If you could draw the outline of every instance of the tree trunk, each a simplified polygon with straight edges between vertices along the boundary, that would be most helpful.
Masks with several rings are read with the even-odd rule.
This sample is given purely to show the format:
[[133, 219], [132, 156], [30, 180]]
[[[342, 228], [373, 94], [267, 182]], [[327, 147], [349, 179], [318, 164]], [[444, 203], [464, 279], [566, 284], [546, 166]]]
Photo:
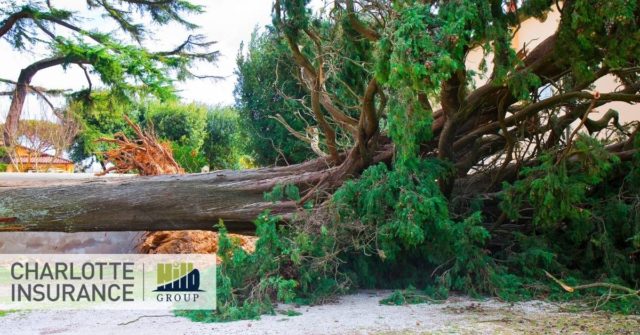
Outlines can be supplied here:
[[[27, 93], [27, 89], [29, 82], [25, 82], [19, 80], [15, 88], [11, 103], [5, 122], [3, 133], [3, 141], [6, 146], [13, 146], [18, 128], [18, 124]], [[20, 79], [24, 78], [21, 74]]]
[[70, 59], [63, 57], [55, 57], [38, 61], [21, 70], [14, 92], [7, 116], [5, 122], [3, 133], [3, 140], [6, 146], [13, 146], [17, 136], [18, 125], [26, 97], [30, 90], [30, 82], [38, 71], [51, 67], [69, 63], [85, 64], [88, 61], [75, 59]]
[[141, 177], [106, 178], [83, 180], [64, 180], [57, 185], [37, 185], [30, 187], [18, 182], [0, 181], [0, 231], [61, 231], [66, 232], [99, 231], [178, 230], [199, 229], [210, 230], [222, 219], [229, 230], [237, 232], [253, 230], [253, 221], [263, 210], [270, 209], [273, 214], [289, 214], [295, 210], [296, 204], [292, 202], [271, 203], [263, 200], [263, 193], [272, 190], [276, 184], [296, 184], [304, 191], [328, 174], [327, 163], [320, 159], [311, 162], [287, 167], [237, 171], [216, 171], [208, 174], [172, 175]]
[[[263, 200], [264, 193], [272, 190], [277, 185], [295, 184], [304, 192], [342, 172], [341, 165], [331, 167], [326, 159], [317, 159], [306, 163], [284, 167], [237, 171], [216, 171], [205, 174], [104, 178], [84, 180], [62, 179], [56, 185], [39, 183], [25, 185], [24, 181], [0, 181], [0, 231], [54, 231], [71, 232], [94, 231], [148, 231], [171, 230], [212, 230], [219, 220], [223, 220], [229, 231], [242, 233], [254, 230], [253, 222], [259, 214], [268, 209], [273, 214], [290, 215], [297, 209], [297, 203], [292, 201], [274, 203]], [[393, 151], [391, 146], [384, 146], [385, 151], [376, 155], [374, 161], [388, 161]], [[343, 164], [349, 164], [348, 158]]]

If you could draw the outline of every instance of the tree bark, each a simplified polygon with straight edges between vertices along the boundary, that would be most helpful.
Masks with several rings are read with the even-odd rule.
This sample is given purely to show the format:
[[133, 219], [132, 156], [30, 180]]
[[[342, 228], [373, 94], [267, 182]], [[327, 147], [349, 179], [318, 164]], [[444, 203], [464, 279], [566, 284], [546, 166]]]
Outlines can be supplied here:
[[[122, 177], [82, 179], [60, 179], [56, 185], [39, 182], [27, 184], [22, 181], [0, 180], [0, 231], [48, 231], [71, 232], [94, 231], [149, 231], [172, 230], [214, 230], [219, 220], [223, 220], [228, 231], [241, 233], [256, 230], [252, 222], [265, 210], [288, 217], [297, 210], [298, 204], [294, 201], [272, 203], [264, 200], [264, 193], [272, 190], [277, 185], [295, 184], [303, 192], [311, 190], [317, 185], [338, 175], [348, 176], [340, 173], [344, 169], [343, 165], [331, 166], [328, 159], [321, 158], [305, 163], [283, 167], [236, 171], [215, 171], [207, 174], [169, 175], [146, 177]], [[390, 160], [393, 150], [392, 146], [386, 146], [372, 160], [377, 162]], [[348, 156], [343, 164], [348, 164], [350, 160]]]
[[26, 97], [29, 92], [29, 89], [31, 81], [37, 72], [44, 69], [68, 63], [86, 64], [88, 61], [76, 59], [70, 59], [63, 57], [55, 57], [38, 61], [21, 70], [12, 98], [11, 104], [6, 118], [3, 135], [3, 139], [6, 146], [10, 146], [14, 145], [15, 137], [18, 129], [18, 125]]
[[253, 221], [263, 211], [269, 209], [271, 213], [287, 215], [296, 210], [296, 202], [271, 203], [263, 200], [263, 193], [270, 191], [278, 184], [296, 184], [303, 190], [307, 189], [326, 175], [329, 170], [326, 161], [320, 159], [307, 163], [285, 167], [238, 171], [216, 171], [208, 174], [174, 175], [143, 177], [102, 178], [86, 180], [65, 180], [61, 184], [31, 187], [6, 181], [0, 181], [0, 231], [61, 231], [65, 232], [98, 231], [186, 230], [193, 229], [212, 230], [221, 218], [230, 231], [238, 232], [254, 230]]

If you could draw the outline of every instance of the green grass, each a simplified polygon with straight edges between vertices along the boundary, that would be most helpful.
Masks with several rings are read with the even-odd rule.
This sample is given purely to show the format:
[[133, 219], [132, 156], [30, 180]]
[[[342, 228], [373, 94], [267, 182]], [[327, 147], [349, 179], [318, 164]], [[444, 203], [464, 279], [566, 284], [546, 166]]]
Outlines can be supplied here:
[[15, 310], [10, 310], [4, 311], [0, 310], [0, 317], [2, 317], [8, 315], [8, 314], [16, 312]]

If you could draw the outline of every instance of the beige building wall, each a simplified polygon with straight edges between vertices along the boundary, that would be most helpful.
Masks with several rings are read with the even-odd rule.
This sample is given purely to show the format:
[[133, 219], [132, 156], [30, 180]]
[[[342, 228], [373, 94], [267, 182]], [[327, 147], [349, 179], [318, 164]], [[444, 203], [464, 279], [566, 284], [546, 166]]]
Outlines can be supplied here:
[[54, 163], [55, 157], [50, 157], [50, 160], [45, 159], [45, 161], [36, 163], [34, 162], [40, 158], [40, 154], [22, 146], [15, 146], [13, 156], [25, 159], [20, 159], [18, 163], [9, 163], [6, 168], [6, 172], [29, 172], [33, 171], [40, 172], [62, 172], [73, 173], [75, 169], [73, 162], [61, 163]]
[[[514, 50], [519, 51], [525, 48], [525, 51], [530, 51], [550, 36], [556, 31], [560, 21], [560, 15], [555, 6], [553, 8], [544, 21], [540, 21], [536, 19], [529, 19], [523, 22], [512, 42]], [[594, 118], [599, 114], [603, 114], [610, 109], [618, 110], [620, 116], [620, 123], [624, 124], [631, 121], [640, 120], [640, 105], [634, 105], [622, 102], [616, 102], [602, 105], [594, 112]], [[616, 91], [620, 84], [614, 76], [608, 75], [595, 82], [595, 89], [601, 93], [612, 92]], [[467, 68], [477, 70], [483, 56], [482, 48], [478, 48], [471, 51], [468, 56], [466, 62]], [[486, 78], [477, 75], [474, 79], [476, 87], [486, 83]], [[488, 76], [491, 72], [492, 57], [488, 54], [487, 59], [487, 63], [489, 67]]]
[[74, 173], [74, 165], [70, 163], [60, 164], [41, 163], [39, 164], [25, 163], [21, 164], [17, 167], [13, 164], [8, 164], [6, 172], [28, 172], [32, 171], [43, 172], [57, 172]]

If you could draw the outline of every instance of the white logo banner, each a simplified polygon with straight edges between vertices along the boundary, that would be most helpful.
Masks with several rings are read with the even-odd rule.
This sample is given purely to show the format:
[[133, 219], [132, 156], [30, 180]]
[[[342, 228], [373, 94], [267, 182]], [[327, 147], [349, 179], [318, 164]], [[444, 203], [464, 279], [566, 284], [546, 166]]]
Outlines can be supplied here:
[[95, 309], [148, 310], [212, 310], [216, 308], [216, 255], [192, 254], [156, 254], [152, 255], [124, 254], [0, 254], [0, 310], [41, 309]]

